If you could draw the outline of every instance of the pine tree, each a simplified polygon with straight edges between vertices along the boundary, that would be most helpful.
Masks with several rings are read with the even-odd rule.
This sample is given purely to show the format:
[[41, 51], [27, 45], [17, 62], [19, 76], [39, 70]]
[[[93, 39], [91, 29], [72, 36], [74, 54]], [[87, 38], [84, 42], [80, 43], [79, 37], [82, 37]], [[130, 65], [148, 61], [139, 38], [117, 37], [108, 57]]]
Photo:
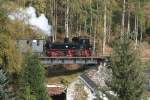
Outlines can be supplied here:
[[132, 46], [129, 40], [130, 39], [125, 38], [126, 36], [122, 39], [124, 40], [120, 39], [115, 42], [114, 43], [113, 49], [113, 53], [111, 57], [111, 64], [112, 76], [111, 81], [110, 81], [107, 83], [108, 85], [114, 93], [116, 93], [119, 99], [120, 100], [141, 100], [141, 97], [143, 93], [144, 89], [144, 83], [145, 85], [143, 70], [142, 66], [139, 59], [138, 59], [136, 51], [135, 52], [132, 48]]
[[18, 72], [21, 70], [22, 58], [20, 51], [19, 53], [15, 43], [15, 41], [11, 39], [12, 38], [8, 35], [5, 35], [8, 33], [2, 32], [4, 33], [0, 33], [0, 66], [1, 64], [0, 68], [2, 68], [2, 69], [10, 74]]
[[37, 56], [36, 56], [32, 54], [27, 54], [25, 61], [24, 71], [22, 79], [23, 78], [25, 82], [25, 83], [29, 85], [31, 89], [33, 94], [36, 96], [36, 100], [48, 100], [49, 98], [47, 93], [46, 90], [44, 82], [45, 82], [45, 76], [44, 67], [40, 64], [38, 59]]
[[0, 70], [0, 100], [4, 100], [8, 99], [8, 94], [6, 89], [7, 83], [8, 83], [7, 78], [3, 70]]

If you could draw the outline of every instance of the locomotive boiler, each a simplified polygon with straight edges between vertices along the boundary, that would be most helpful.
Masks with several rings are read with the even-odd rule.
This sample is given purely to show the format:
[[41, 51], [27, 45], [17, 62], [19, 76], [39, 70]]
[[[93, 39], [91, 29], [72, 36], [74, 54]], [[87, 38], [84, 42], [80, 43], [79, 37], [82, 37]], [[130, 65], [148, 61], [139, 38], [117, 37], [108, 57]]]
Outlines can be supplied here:
[[46, 51], [46, 55], [50, 57], [59, 57], [63, 56], [72, 57], [87, 57], [92, 55], [92, 46], [88, 37], [84, 36], [81, 36], [77, 37], [73, 37], [71, 41], [70, 42], [68, 38], [64, 38], [64, 42], [52, 42], [51, 39], [47, 40], [45, 46]]

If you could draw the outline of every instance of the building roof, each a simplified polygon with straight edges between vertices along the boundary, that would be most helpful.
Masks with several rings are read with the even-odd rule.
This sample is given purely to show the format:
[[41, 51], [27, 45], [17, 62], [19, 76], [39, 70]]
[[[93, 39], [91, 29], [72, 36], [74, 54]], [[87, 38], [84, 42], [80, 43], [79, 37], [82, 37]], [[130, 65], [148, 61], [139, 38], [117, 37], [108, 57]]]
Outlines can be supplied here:
[[91, 91], [95, 93], [97, 88], [96, 84], [87, 76], [88, 75], [83, 74], [79, 76], [81, 77], [80, 78]]
[[57, 95], [59, 95], [65, 92], [65, 87], [62, 85], [47, 85], [48, 93], [50, 96]]

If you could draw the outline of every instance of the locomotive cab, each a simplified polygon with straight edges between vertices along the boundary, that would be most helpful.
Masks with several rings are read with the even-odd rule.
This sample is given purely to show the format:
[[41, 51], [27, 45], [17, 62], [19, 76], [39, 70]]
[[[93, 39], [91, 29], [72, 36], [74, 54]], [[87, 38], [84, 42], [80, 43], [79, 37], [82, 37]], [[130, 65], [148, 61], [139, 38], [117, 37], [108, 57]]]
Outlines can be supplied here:
[[89, 49], [91, 49], [91, 46], [90, 41], [88, 37], [81, 37], [80, 36], [79, 41], [80, 48]]

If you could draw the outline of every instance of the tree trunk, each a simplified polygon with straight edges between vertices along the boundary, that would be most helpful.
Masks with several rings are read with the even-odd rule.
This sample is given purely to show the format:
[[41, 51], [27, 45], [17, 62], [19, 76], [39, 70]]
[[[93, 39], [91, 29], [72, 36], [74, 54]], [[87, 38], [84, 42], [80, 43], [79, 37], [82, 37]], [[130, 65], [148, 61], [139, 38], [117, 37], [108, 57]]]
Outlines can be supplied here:
[[124, 0], [123, 7], [122, 20], [122, 25], [121, 32], [121, 36], [122, 38], [125, 31], [125, 17], [126, 5], [126, 0]]
[[73, 30], [73, 20], [72, 22], [73, 17], [71, 15], [70, 18], [70, 29], [69, 27], [71, 36], [75, 34], [72, 34]]
[[108, 26], [109, 30], [108, 28], [108, 42], [110, 42], [111, 32], [111, 21]]
[[111, 0], [109, 0], [109, 5], [110, 7], [109, 14], [108, 18], [109, 17], [108, 30], [108, 41], [107, 39], [108, 43], [110, 41], [111, 33], [111, 29], [112, 17], [112, 12], [111, 8], [112, 8], [111, 4]]
[[69, 36], [69, 27], [68, 23], [69, 19], [69, 9], [68, 0], [67, 1], [67, 6], [65, 14], [65, 31], [67, 39]]
[[81, 29], [82, 27], [80, 23], [80, 30], [78, 36], [82, 35], [81, 34]]
[[91, 14], [89, 15], [91, 15], [90, 22], [90, 38], [92, 38], [92, 4], [91, 0], [90, 1], [90, 10]]
[[136, 35], [136, 47], [138, 44], [138, 35], [139, 29], [138, 31], [139, 23], [139, 19], [137, 15], [137, 22]]
[[[79, 27], [78, 19], [77, 20], [76, 24], [77, 22], [76, 29], [77, 34], [79, 31], [78, 25]], [[76, 14], [77, 19], [78, 18], [78, 14], [77, 16]]]
[[54, 14], [55, 16], [54, 12], [55, 14], [55, 0], [52, 0], [51, 5], [52, 5], [51, 10], [51, 18], [52, 22], [51, 20], [52, 24], [52, 32], [53, 42], [55, 39], [55, 19]]
[[57, 1], [55, 1], [55, 39], [54, 37], [55, 41], [57, 37]]
[[136, 42], [136, 29], [137, 25], [136, 20], [137, 22], [136, 18], [136, 14], [134, 20], [135, 20], [134, 27], [134, 37], [133, 37]]
[[135, 30], [134, 28], [135, 32], [135, 50], [137, 48], [138, 40], [138, 18], [135, 14]]
[[85, 18], [84, 28], [84, 32], [87, 33], [87, 28], [86, 30], [87, 26], [87, 22]]
[[95, 53], [96, 55], [95, 51], [96, 47], [96, 27], [95, 25], [94, 37], [93, 47], [93, 51], [92, 55], [95, 56], [96, 56]]
[[105, 50], [106, 40], [106, 36], [107, 28], [106, 30], [107, 26], [107, 9], [106, 0], [105, 0], [104, 4], [105, 2], [104, 7], [105, 5], [104, 10], [104, 29], [103, 42], [103, 54], [105, 54]]
[[[143, 34], [142, 35], [143, 31], [143, 21], [141, 17], [140, 22], [140, 42], [142, 42]], [[141, 7], [141, 1], [139, 1], [139, 10], [143, 9]]]
[[127, 36], [131, 35], [130, 34], [130, 11], [128, 11], [128, 25], [127, 32]]
[[141, 21], [140, 32], [140, 42], [142, 42], [143, 38], [143, 33], [142, 35], [143, 31], [143, 28], [142, 23]]

